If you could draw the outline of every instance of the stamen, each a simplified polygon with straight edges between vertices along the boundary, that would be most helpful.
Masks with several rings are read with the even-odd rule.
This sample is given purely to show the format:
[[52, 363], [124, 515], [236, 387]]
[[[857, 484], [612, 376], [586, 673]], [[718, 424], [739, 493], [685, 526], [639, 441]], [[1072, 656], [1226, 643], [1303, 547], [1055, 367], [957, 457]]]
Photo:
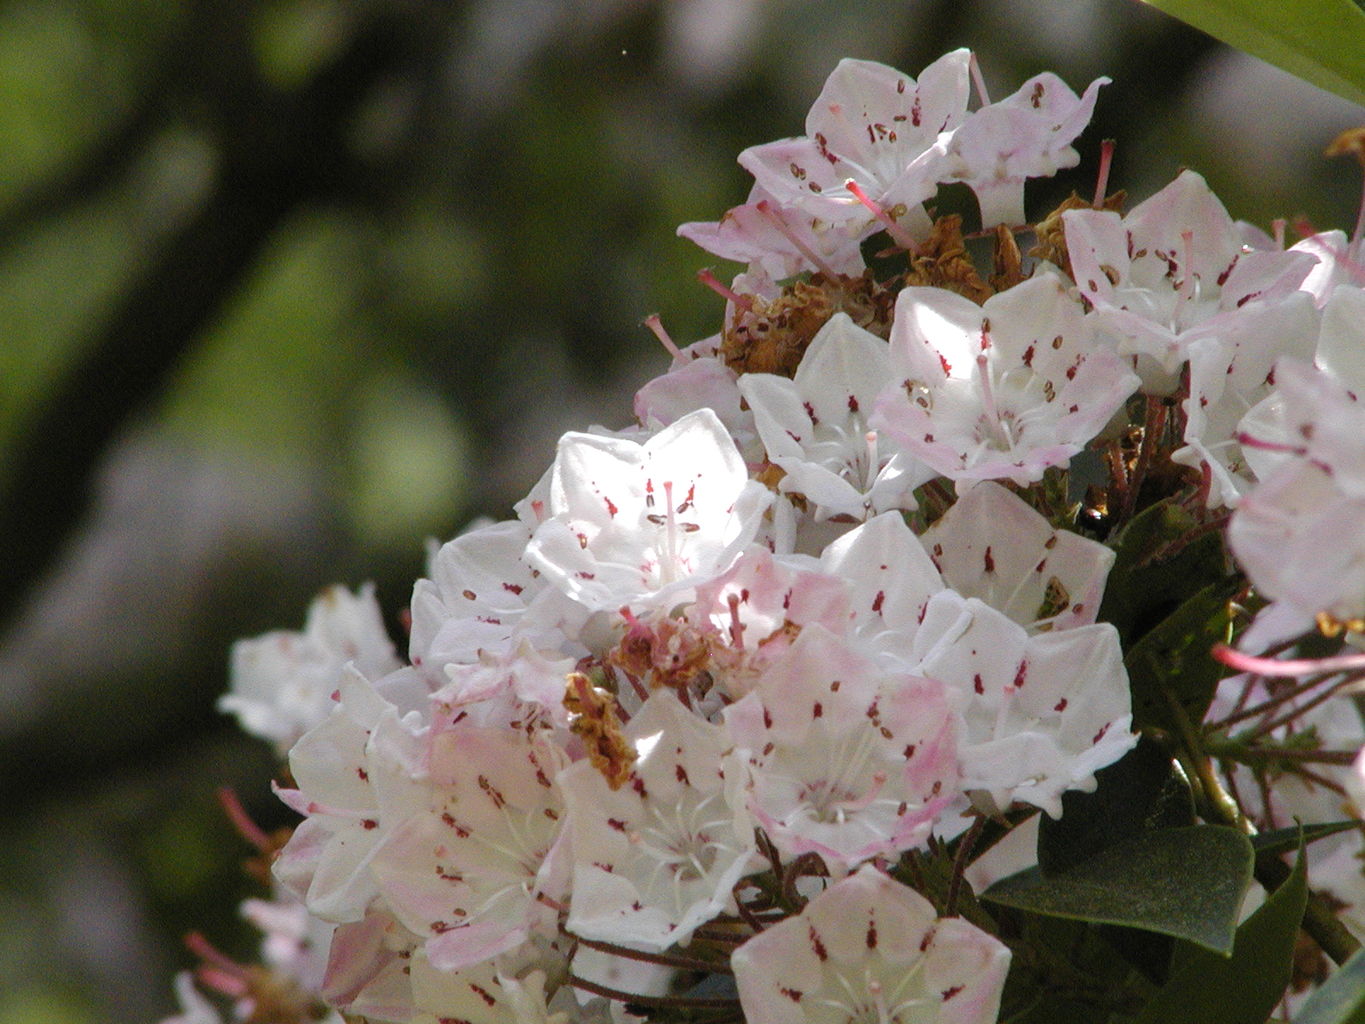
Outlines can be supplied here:
[[878, 436], [876, 431], [868, 431], [865, 435], [867, 466], [864, 474], [863, 491], [870, 490], [876, 478], [878, 471]]
[[677, 528], [675, 508], [672, 496], [673, 485], [672, 481], [665, 481], [663, 485], [666, 507], [665, 521], [666, 529], [665, 535], [666, 557], [662, 566], [661, 582], [666, 585], [675, 581], [678, 577], [675, 571], [677, 567]]
[[652, 314], [644, 319], [643, 324], [648, 327], [675, 361], [681, 361], [684, 357], [663, 326], [659, 314]]
[[1284, 218], [1275, 218], [1272, 222], [1272, 234], [1275, 242], [1278, 249], [1282, 250], [1286, 248], [1286, 236], [1287, 220]]
[[786, 222], [779, 212], [773, 209], [769, 200], [762, 200], [756, 205], [759, 211], [798, 251], [808, 261], [824, 275], [832, 281], [837, 279], [839, 275], [813, 250], [803, 242]]
[[884, 208], [870, 197], [854, 179], [847, 179], [844, 184], [847, 190], [875, 216], [899, 246], [914, 255], [920, 254], [920, 247], [905, 229], [886, 212]]
[[1103, 209], [1107, 191], [1107, 185], [1111, 169], [1113, 156], [1115, 149], [1115, 139], [1106, 139], [1101, 142], [1100, 159], [1095, 193], [1092, 203], [1092, 207], [1097, 210]]
[[972, 52], [969, 59], [969, 67], [971, 78], [982, 106], [988, 106], [990, 102], [989, 96], [976, 54]]
[[740, 650], [744, 649], [743, 638], [744, 627], [740, 619], [739, 611], [740, 597], [736, 594], [730, 594], [727, 599], [731, 617], [730, 636], [732, 646]]
[[1171, 328], [1178, 332], [1183, 328], [1185, 306], [1194, 299], [1196, 292], [1196, 279], [1193, 269], [1193, 231], [1188, 229], [1180, 233], [1184, 246], [1183, 259], [1180, 269], [1182, 275], [1177, 294], [1177, 300], [1173, 312]]
[[1293, 677], [1314, 673], [1334, 673], [1365, 668], [1365, 652], [1318, 659], [1280, 659], [1254, 656], [1246, 654], [1226, 645], [1218, 644], [1213, 647], [1211, 653], [1216, 660], [1240, 672], [1253, 672], [1262, 676], [1280, 678]]
[[751, 297], [737, 293], [717, 279], [713, 272], [706, 267], [697, 271], [696, 275], [699, 281], [728, 301], [747, 312], [753, 312], [753, 302]]
[[271, 853], [274, 847], [268, 835], [248, 815], [234, 789], [224, 785], [217, 790], [217, 797], [221, 806], [239, 835], [263, 854]]

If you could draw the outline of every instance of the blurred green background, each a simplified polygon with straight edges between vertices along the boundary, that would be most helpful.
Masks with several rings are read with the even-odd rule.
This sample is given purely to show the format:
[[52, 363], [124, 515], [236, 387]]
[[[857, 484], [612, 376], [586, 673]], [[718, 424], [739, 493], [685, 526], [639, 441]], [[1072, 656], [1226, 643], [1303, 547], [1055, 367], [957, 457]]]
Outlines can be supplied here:
[[1030, 188], [1034, 216], [1074, 188], [1090, 194], [1099, 139], [1119, 139], [1114, 181], [1142, 199], [1187, 165], [1205, 174], [1233, 212], [1265, 227], [1277, 215], [1349, 227], [1359, 195], [1359, 168], [1321, 159], [1321, 147], [1365, 112], [1238, 55], [1130, 0], [443, 0], [10, 0], [0, 6], [0, 799], [0, 1024], [155, 1020], [173, 1010], [171, 974], [193, 962], [180, 937], [193, 928], [240, 957], [253, 949], [235, 904], [254, 891], [238, 867], [248, 853], [218, 812], [213, 789], [230, 784], [264, 825], [289, 821], [269, 793], [272, 756], [213, 711], [233, 638], [301, 624], [308, 600], [325, 583], [373, 580], [395, 631], [430, 538], [447, 538], [478, 514], [503, 518], [549, 463], [557, 434], [595, 422], [624, 426], [633, 390], [667, 364], [640, 320], [655, 311], [680, 344], [714, 332], [722, 306], [693, 276], [713, 259], [673, 235], [678, 222], [715, 219], [749, 190], [734, 157], [742, 147], [801, 132], [805, 112], [840, 56], [884, 60], [912, 73], [951, 47], [975, 47], [997, 99], [1037, 70], [1054, 69], [1079, 91], [1095, 75], [1110, 75], [1076, 171]]

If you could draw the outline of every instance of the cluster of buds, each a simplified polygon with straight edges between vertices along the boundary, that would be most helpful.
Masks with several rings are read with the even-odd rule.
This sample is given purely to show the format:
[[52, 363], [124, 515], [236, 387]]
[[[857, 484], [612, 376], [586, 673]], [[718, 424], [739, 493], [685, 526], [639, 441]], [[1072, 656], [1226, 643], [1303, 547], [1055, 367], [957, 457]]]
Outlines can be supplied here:
[[[302, 631], [240, 642], [224, 707], [289, 758], [282, 799], [303, 817], [274, 861], [275, 901], [252, 904], [273, 945], [272, 979], [292, 984], [301, 1018], [589, 1024], [637, 1020], [995, 1022], [1018, 937], [975, 902], [972, 880], [1030, 864], [1030, 857], [986, 867], [984, 835], [1063, 815], [1065, 794], [1084, 791], [1139, 742], [1126, 654], [1137, 633], [1105, 619], [1107, 580], [1127, 526], [1159, 506], [1183, 533], [1147, 555], [1158, 562], [1207, 539], [1236, 557], [1203, 583], [1235, 581], [1236, 614], [1257, 619], [1221, 656], [1243, 672], [1223, 681], [1205, 724], [1229, 770], [1202, 773], [1204, 805], [1234, 807], [1233, 824], [1266, 828], [1299, 811], [1274, 751], [1292, 751], [1298, 793], [1330, 819], [1365, 785], [1350, 763], [1363, 731], [1347, 699], [1356, 661], [1281, 661], [1311, 631], [1349, 638], [1365, 624], [1365, 516], [1365, 287], [1360, 234], [1316, 233], [1293, 245], [1234, 221], [1193, 171], [1131, 209], [1107, 190], [1108, 144], [1093, 199], [1073, 197], [1035, 223], [1025, 221], [1024, 181], [1072, 166], [1103, 79], [1079, 96], [1049, 73], [992, 103], [965, 49], [911, 77], [872, 62], [844, 60], [829, 78], [799, 137], [752, 148], [739, 158], [756, 180], [747, 203], [679, 233], [747, 269], [729, 284], [702, 275], [728, 301], [721, 333], [682, 350], [651, 320], [673, 364], [636, 394], [634, 426], [565, 434], [550, 468], [508, 521], [478, 525], [437, 550], [411, 598], [407, 661], [395, 654], [371, 590], [327, 592]], [[199, 982], [235, 997], [240, 1018], [256, 1013], [261, 988], [210, 962]], [[978, 199], [979, 226], [932, 208], [940, 186], [964, 182]], [[1348, 851], [1337, 904], [1351, 908], [1365, 884]], [[185, 1023], [220, 1019], [184, 979]], [[1307, 720], [1333, 718], [1332, 751]]]

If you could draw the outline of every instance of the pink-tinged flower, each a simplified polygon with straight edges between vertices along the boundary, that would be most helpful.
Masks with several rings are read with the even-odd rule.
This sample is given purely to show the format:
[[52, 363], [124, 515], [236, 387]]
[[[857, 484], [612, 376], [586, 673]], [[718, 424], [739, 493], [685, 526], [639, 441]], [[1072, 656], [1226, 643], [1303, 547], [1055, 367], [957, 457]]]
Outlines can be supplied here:
[[676, 232], [716, 256], [758, 267], [776, 281], [808, 271], [823, 271], [855, 277], [861, 275], [865, 265], [859, 244], [879, 227], [871, 212], [850, 218], [843, 212], [837, 225], [810, 213], [802, 206], [786, 207], [760, 185], [755, 183], [746, 203], [731, 209], [717, 222], [692, 222], [681, 225]]
[[715, 355], [711, 354], [677, 362], [664, 374], [651, 380], [636, 393], [634, 407], [635, 416], [647, 429], [658, 430], [702, 408], [711, 408], [725, 426], [738, 446], [744, 449], [757, 438], [752, 413], [742, 406], [742, 397], [737, 385], [738, 375]]
[[767, 549], [755, 545], [743, 554], [728, 571], [697, 588], [697, 600], [685, 613], [710, 639], [710, 659], [716, 684], [732, 701], [747, 694], [775, 659], [782, 655], [806, 626], [818, 623], [833, 632], [842, 632], [849, 617], [848, 594], [844, 579], [797, 566], [773, 556]]
[[424, 937], [426, 956], [440, 970], [464, 968], [519, 946], [537, 932], [554, 930], [555, 914], [540, 900], [564, 895], [550, 855], [560, 831], [564, 803], [553, 778], [569, 762], [565, 753], [543, 736], [472, 726], [457, 726], [432, 737], [429, 758], [430, 788], [428, 806], [391, 831], [373, 854], [371, 869], [384, 902], [407, 928]]
[[1281, 298], [1296, 290], [1317, 261], [1305, 252], [1250, 251], [1243, 245], [1242, 233], [1199, 174], [1184, 170], [1170, 185], [1137, 206], [1124, 218], [1110, 211], [1074, 210], [1063, 214], [1072, 273], [1080, 292], [1093, 304], [1099, 327], [1116, 338], [1119, 354], [1132, 357], [1147, 389], [1160, 394], [1173, 390], [1191, 342], [1200, 336], [1220, 334], [1232, 318], [1257, 315], [1259, 309], [1245, 309], [1250, 303]]
[[753, 147], [741, 153], [738, 162], [753, 174], [758, 185], [785, 206], [836, 224], [851, 220], [863, 222], [868, 211], [845, 185], [850, 179], [912, 235], [925, 236], [931, 224], [921, 204], [935, 194], [940, 176], [949, 168], [945, 136], [965, 118], [969, 91], [969, 50], [952, 51], [925, 68], [918, 81], [884, 65], [845, 58], [830, 76], [806, 120], [806, 136]]
[[731, 958], [745, 1019], [766, 1024], [843, 1024], [854, 1021], [875, 1021], [879, 1024], [994, 1024], [1011, 956], [1006, 945], [960, 918], [939, 919], [927, 899], [867, 864], [814, 898], [801, 913], [752, 936]]
[[567, 676], [575, 667], [575, 659], [545, 657], [524, 640], [518, 646], [502, 654], [483, 652], [476, 664], [447, 666], [448, 684], [432, 694], [432, 735], [463, 724], [469, 724], [531, 732], [543, 729], [568, 729], [568, 714], [563, 704]]
[[888, 512], [872, 519], [831, 543], [821, 556], [821, 571], [844, 580], [850, 600], [849, 623], [857, 640], [888, 663], [904, 666], [904, 657], [923, 618], [932, 595], [944, 589], [944, 583], [931, 558], [899, 513]]
[[657, 950], [689, 942], [693, 931], [732, 904], [731, 890], [739, 879], [764, 865], [755, 852], [753, 822], [744, 806], [743, 787], [747, 774], [723, 728], [707, 723], [683, 706], [671, 690], [654, 693], [630, 720], [625, 734], [639, 755], [627, 783], [613, 790], [598, 770], [584, 761], [569, 767], [558, 778], [566, 799], [574, 865], [568, 930], [587, 938]]
[[359, 921], [377, 892], [369, 867], [376, 846], [406, 818], [426, 807], [428, 786], [424, 780], [424, 727], [416, 711], [404, 716], [349, 664], [338, 687], [337, 706], [328, 718], [304, 735], [290, 751], [290, 768], [298, 789], [277, 791], [282, 800], [305, 817], [274, 864], [274, 874], [285, 888], [303, 899], [312, 914], [335, 923]]
[[310, 605], [303, 632], [278, 631], [235, 643], [232, 650], [230, 691], [218, 700], [218, 710], [236, 715], [244, 732], [271, 741], [282, 756], [297, 739], [329, 715], [344, 665], [351, 661], [369, 678], [378, 678], [401, 667], [374, 597], [374, 585], [365, 585], [354, 595], [341, 586], [329, 587]]
[[1099, 433], [1140, 382], [1119, 357], [1098, 345], [1090, 322], [1057, 275], [1042, 273], [988, 299], [982, 307], [955, 293], [936, 288], [907, 287], [898, 296], [890, 343], [893, 384], [879, 398], [869, 423], [940, 473], [955, 480], [1008, 479], [1020, 484], [1037, 481], [1048, 466], [1063, 465]]
[[948, 586], [963, 596], [978, 598], [1029, 630], [1066, 629], [1095, 622], [1107, 578], [1115, 557], [1113, 549], [1069, 531], [1053, 529], [1045, 518], [1004, 487], [984, 480], [969, 487], [921, 538]]
[[339, 926], [334, 933], [322, 995], [328, 1004], [367, 1020], [406, 1022], [417, 1014], [413, 996], [410, 966], [413, 957], [420, 953], [420, 940], [384, 910], [372, 909], [363, 919]]
[[934, 680], [880, 669], [846, 642], [819, 626], [809, 626], [747, 696], [724, 710], [726, 728], [751, 768], [749, 807], [774, 844], [786, 856], [817, 852], [837, 875], [870, 858], [909, 849], [924, 840], [939, 812], [958, 791], [952, 720], [942, 685]]
[[1271, 393], [1276, 361], [1282, 357], [1311, 358], [1319, 336], [1319, 317], [1309, 294], [1298, 291], [1276, 300], [1256, 304], [1256, 315], [1228, 318], [1216, 334], [1205, 334], [1189, 344], [1189, 397], [1184, 403], [1186, 414], [1185, 445], [1173, 452], [1172, 461], [1198, 469], [1205, 467], [1209, 478], [1208, 507], [1234, 507], [1254, 480], [1239, 438], [1243, 417]]
[[981, 601], [944, 590], [932, 598], [910, 654], [915, 671], [946, 684], [961, 718], [957, 745], [962, 787], [984, 811], [1005, 811], [1016, 799], [1041, 808], [1054, 818], [1062, 816], [1061, 794], [1069, 789], [1094, 790], [1094, 772], [1118, 759], [1137, 742], [1131, 728], [1129, 685], [1116, 629], [1104, 622], [1034, 635]]
[[614, 610], [632, 603], [667, 605], [685, 601], [696, 582], [725, 569], [755, 536], [772, 494], [750, 477], [732, 439], [714, 412], [705, 408], [682, 418], [643, 443], [591, 434], [571, 433], [561, 439], [549, 487], [547, 517], [535, 531], [525, 557], [529, 564], [560, 590], [590, 610]]
[[431, 559], [430, 578], [417, 580], [411, 604], [410, 658], [434, 689], [445, 684], [447, 666], [478, 664], [484, 651], [502, 655], [525, 639], [543, 650], [558, 650], [581, 623], [582, 614], [547, 585], [522, 558], [531, 536], [529, 528], [518, 520], [479, 526], [444, 544]]
[[1338, 229], [1316, 233], [1291, 246], [1289, 251], [1307, 253], [1318, 260], [1299, 286], [1311, 295], [1320, 309], [1342, 284], [1355, 290], [1365, 286], [1365, 250], [1360, 243], [1350, 244], [1345, 233]]
[[1028, 80], [1014, 95], [973, 112], [954, 134], [948, 148], [953, 161], [953, 171], [939, 180], [965, 182], [977, 196], [983, 227], [1024, 224], [1024, 183], [1027, 178], [1051, 176], [1058, 170], [1075, 166], [1080, 157], [1071, 144], [1089, 123], [1100, 86], [1110, 83], [1108, 78], [1095, 79], [1080, 98], [1053, 73], [1042, 73]]
[[562, 946], [568, 943], [559, 936], [552, 940], [534, 940], [487, 961], [457, 969], [438, 968], [420, 949], [410, 959], [413, 1004], [423, 1022], [460, 1022], [464, 1024], [569, 1024], [569, 1015], [550, 1011], [546, 998], [563, 989], [561, 984], [567, 964]]
[[1359, 527], [1365, 520], [1365, 494], [1344, 490], [1329, 469], [1313, 461], [1295, 459], [1268, 474], [1239, 504], [1227, 531], [1232, 552], [1260, 594], [1289, 605], [1310, 617], [1322, 613], [1343, 622], [1365, 618], [1365, 534]]
[[778, 487], [785, 493], [802, 494], [814, 507], [817, 521], [832, 517], [860, 521], [892, 508], [915, 509], [914, 489], [937, 475], [894, 443], [869, 431], [867, 420], [875, 400], [892, 376], [887, 343], [855, 325], [846, 313], [836, 313], [816, 334], [791, 379], [773, 374], [746, 374], [739, 379], [739, 388], [751, 409], [770, 460], [785, 472]]

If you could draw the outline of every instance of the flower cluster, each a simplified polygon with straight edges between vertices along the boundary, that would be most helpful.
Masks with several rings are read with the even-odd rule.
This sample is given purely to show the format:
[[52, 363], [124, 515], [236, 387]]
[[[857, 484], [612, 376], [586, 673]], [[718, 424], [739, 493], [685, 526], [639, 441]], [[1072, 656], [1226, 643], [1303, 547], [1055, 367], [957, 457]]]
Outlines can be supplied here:
[[[565, 434], [550, 468], [508, 521], [479, 525], [436, 550], [411, 599], [407, 662], [394, 655], [371, 590], [327, 592], [303, 631], [241, 642], [224, 708], [288, 755], [289, 782], [278, 795], [303, 818], [274, 861], [275, 901], [254, 906], [277, 949], [268, 996], [258, 975], [207, 964], [200, 983], [234, 996], [245, 1014], [287, 982], [306, 1010], [377, 1021], [570, 1022], [706, 1019], [763, 1022], [989, 1022], [998, 1019], [1013, 937], [975, 903], [964, 875], [981, 835], [1041, 813], [1054, 820], [1138, 742], [1127, 652], [1138, 628], [1100, 616], [1123, 527], [1157, 505], [1184, 524], [1158, 559], [1227, 529], [1231, 548], [1250, 581], [1238, 607], [1266, 609], [1248, 636], [1279, 654], [1312, 628], [1365, 631], [1365, 424], [1365, 282], [1359, 240], [1328, 232], [1290, 246], [1234, 221], [1193, 171], [1123, 214], [1123, 196], [1074, 197], [1032, 225], [1024, 219], [1024, 181], [1073, 165], [1103, 79], [1078, 95], [1049, 73], [990, 103], [964, 49], [911, 76], [853, 59], [835, 69], [806, 120], [806, 134], [741, 153], [755, 184], [746, 204], [679, 232], [714, 254], [748, 264], [728, 287], [723, 331], [680, 351], [656, 323], [674, 363], [635, 396], [635, 426]], [[1260, 660], [1222, 688], [1214, 708], [1237, 722], [1260, 700], [1273, 738], [1294, 731]], [[979, 231], [931, 206], [941, 185], [962, 182], [976, 195]], [[185, 1023], [218, 1019], [184, 980]], [[1338, 702], [1346, 669], [1324, 678]], [[950, 883], [933, 885], [933, 866], [947, 861]], [[1358, 718], [1341, 742], [1361, 744]]]

